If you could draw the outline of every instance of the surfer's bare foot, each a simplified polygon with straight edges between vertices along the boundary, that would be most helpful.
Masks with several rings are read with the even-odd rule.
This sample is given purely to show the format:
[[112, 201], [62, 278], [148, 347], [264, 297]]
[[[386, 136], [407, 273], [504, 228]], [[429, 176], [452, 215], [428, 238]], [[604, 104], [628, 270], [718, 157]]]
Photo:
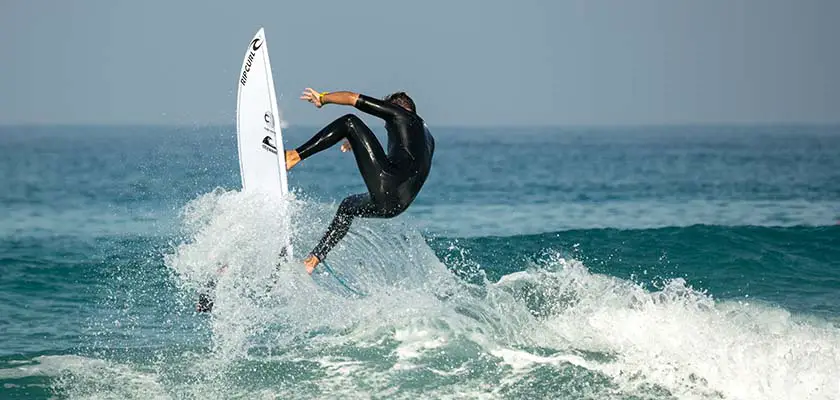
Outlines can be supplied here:
[[306, 268], [307, 272], [307, 273], [311, 275], [316, 267], [320, 262], [320, 261], [316, 256], [312, 255], [310, 255], [304, 260], [304, 264]]
[[287, 150], [285, 153], [286, 169], [289, 170], [297, 164], [301, 160], [299, 155], [297, 151], [295, 150]]

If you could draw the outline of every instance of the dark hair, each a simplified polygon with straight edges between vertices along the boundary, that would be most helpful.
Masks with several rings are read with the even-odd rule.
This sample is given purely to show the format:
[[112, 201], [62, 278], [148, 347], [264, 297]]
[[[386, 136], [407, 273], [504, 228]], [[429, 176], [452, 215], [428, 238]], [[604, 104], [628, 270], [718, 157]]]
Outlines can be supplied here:
[[400, 91], [387, 95], [384, 100], [401, 106], [409, 110], [409, 111], [416, 112], [415, 102], [404, 92]]

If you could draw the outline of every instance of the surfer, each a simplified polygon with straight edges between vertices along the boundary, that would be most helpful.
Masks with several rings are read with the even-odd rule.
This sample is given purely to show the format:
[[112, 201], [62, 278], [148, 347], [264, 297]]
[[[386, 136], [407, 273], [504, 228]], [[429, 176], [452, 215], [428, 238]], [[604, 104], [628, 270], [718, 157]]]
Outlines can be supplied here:
[[380, 100], [363, 94], [347, 91], [319, 92], [307, 87], [300, 99], [313, 103], [318, 109], [327, 104], [352, 106], [360, 111], [384, 119], [388, 137], [388, 150], [387, 154], [372, 131], [358, 116], [351, 113], [340, 117], [324, 127], [309, 140], [297, 148], [285, 151], [286, 169], [289, 170], [301, 161], [344, 140], [340, 150], [346, 152], [352, 150], [358, 167], [367, 188], [367, 192], [348, 196], [340, 204], [334, 218], [322, 238], [303, 262], [310, 275], [319, 263], [323, 261], [328, 253], [346, 234], [355, 217], [378, 218], [391, 218], [399, 215], [409, 207], [421, 189], [430, 171], [435, 144], [426, 124], [416, 111], [415, 102], [404, 92], [393, 93]]

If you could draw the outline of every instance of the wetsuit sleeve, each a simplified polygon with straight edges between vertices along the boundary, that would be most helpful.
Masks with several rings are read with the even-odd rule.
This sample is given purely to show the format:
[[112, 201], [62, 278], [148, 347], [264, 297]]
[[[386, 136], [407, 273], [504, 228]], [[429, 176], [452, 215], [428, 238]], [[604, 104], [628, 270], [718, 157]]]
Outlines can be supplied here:
[[360, 93], [354, 106], [359, 110], [378, 117], [386, 121], [390, 121], [402, 115], [405, 111], [403, 108], [395, 104], [371, 97]]

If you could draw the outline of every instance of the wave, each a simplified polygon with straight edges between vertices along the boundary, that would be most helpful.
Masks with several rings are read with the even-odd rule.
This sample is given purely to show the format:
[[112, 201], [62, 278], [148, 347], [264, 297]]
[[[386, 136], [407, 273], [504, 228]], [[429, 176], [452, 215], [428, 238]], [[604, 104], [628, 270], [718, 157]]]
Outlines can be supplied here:
[[840, 202], [833, 200], [751, 200], [737, 199], [715, 200], [691, 199], [653, 199], [593, 200], [584, 198], [579, 201], [565, 201], [545, 200], [532, 202], [502, 199], [500, 204], [486, 204], [486, 199], [479, 199], [475, 202], [451, 204], [422, 204], [411, 206], [410, 215], [419, 217], [416, 223], [427, 230], [458, 237], [505, 236], [531, 235], [552, 231], [616, 229], [627, 230], [639, 230], [704, 225], [738, 227], [760, 226], [769, 227], [790, 227], [803, 226], [822, 227], [840, 224]]
[[[221, 283], [219, 307], [213, 316], [215, 352], [223, 361], [248, 356], [257, 347], [298, 360], [319, 360], [330, 380], [347, 375], [334, 390], [357, 392], [366, 386], [372, 395], [393, 389], [393, 395], [411, 395], [411, 374], [428, 375], [425, 390], [457, 377], [439, 393], [524, 394], [531, 390], [591, 395], [668, 393], [680, 397], [801, 397], [819, 389], [824, 396], [833, 389], [840, 332], [830, 321], [793, 314], [785, 309], [752, 301], [719, 301], [678, 277], [664, 280], [656, 291], [629, 280], [590, 271], [583, 263], [545, 247], [537, 259], [515, 263], [497, 280], [489, 280], [480, 268], [466, 282], [451, 270], [471, 270], [459, 262], [444, 264], [420, 234], [401, 222], [367, 219], [354, 225], [353, 233], [329, 256], [334, 271], [368, 295], [358, 300], [326, 287], [330, 277], [308, 278], [297, 261], [273, 270], [278, 226], [271, 222], [271, 204], [230, 191], [198, 199], [184, 215], [194, 239], [168, 260], [173, 270], [209, 272], [208, 263], [223, 260], [231, 266], [230, 281]], [[332, 216], [333, 208], [298, 200], [293, 208], [293, 242], [299, 250], [316, 240]], [[685, 231], [670, 230], [646, 232], [648, 236], [711, 237], [715, 228], [698, 226]], [[727, 237], [731, 241], [747, 232], [756, 232], [767, 249], [768, 237], [780, 232], [743, 227]], [[340, 355], [370, 347], [382, 352], [379, 358], [348, 357]], [[586, 375], [589, 385], [577, 388], [572, 384], [558, 385], [571, 374]], [[529, 238], [500, 238], [520, 251]], [[462, 387], [458, 379], [475, 375], [474, 369], [490, 371]], [[831, 237], [828, 228], [783, 228], [796, 237], [804, 229], [815, 229]], [[274, 279], [269, 295], [251, 290]], [[545, 380], [543, 387], [526, 388], [533, 380]], [[789, 240], [783, 235], [776, 242]]]
[[692, 226], [648, 229], [594, 229], [570, 230], [530, 235], [467, 237], [430, 236], [428, 240], [442, 258], [460, 260], [468, 257], [474, 267], [486, 271], [490, 279], [494, 280], [519, 268], [521, 261], [539, 259], [548, 250], [561, 253], [567, 257], [581, 260], [594, 270], [625, 278], [638, 280], [680, 277], [705, 285], [719, 296], [768, 295], [779, 292], [786, 296], [796, 296], [805, 290], [832, 293], [840, 279], [837, 261], [840, 257], [840, 226], [797, 226], [789, 227], [690, 225]]
[[[219, 189], [193, 200], [182, 210], [180, 238], [163, 257], [164, 267], [173, 274], [175, 289], [190, 302], [222, 264], [229, 267], [218, 279], [215, 310], [196, 328], [210, 334], [185, 347], [170, 344], [126, 350], [121, 357], [108, 357], [95, 350], [73, 355], [40, 355], [0, 364], [0, 380], [11, 386], [37, 376], [47, 376], [54, 390], [71, 398], [92, 398], [115, 392], [126, 398], [170, 397], [393, 398], [751, 398], [836, 398], [840, 393], [835, 381], [840, 371], [840, 328], [831, 319], [748, 298], [719, 298], [681, 276], [665, 276], [654, 286], [604, 271], [580, 249], [617, 241], [630, 248], [664, 242], [671, 254], [680, 246], [694, 246], [685, 237], [709, 239], [708, 249], [719, 248], [724, 237], [729, 245], [748, 242], [760, 252], [785, 244], [791, 237], [833, 235], [836, 231], [748, 228], [727, 235], [715, 227], [696, 226], [685, 229], [641, 231], [598, 230], [523, 236], [476, 238], [426, 238], [403, 220], [359, 220], [328, 259], [334, 271], [349, 285], [365, 293], [361, 298], [341, 291], [330, 275], [307, 276], [298, 260], [277, 266], [282, 224], [275, 211], [283, 208], [274, 199]], [[316, 242], [336, 208], [294, 197], [287, 208], [293, 221], [292, 240], [298, 259]], [[711, 256], [709, 264], [726, 261]], [[824, 237], [816, 243], [834, 243]]]

